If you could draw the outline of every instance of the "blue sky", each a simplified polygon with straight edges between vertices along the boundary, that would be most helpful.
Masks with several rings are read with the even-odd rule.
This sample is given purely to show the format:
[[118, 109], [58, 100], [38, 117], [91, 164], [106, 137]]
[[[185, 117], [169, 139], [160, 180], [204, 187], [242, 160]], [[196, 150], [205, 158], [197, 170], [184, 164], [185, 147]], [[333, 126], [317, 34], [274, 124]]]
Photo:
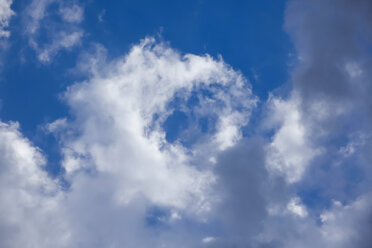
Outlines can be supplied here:
[[372, 47], [370, 27], [372, 4], [367, 0], [208, 1], [159, 1], [0, 0], [0, 247], [203, 247], [298, 248], [317, 247], [332, 248], [367, 247], [371, 242], [372, 177], [370, 149], [372, 144], [370, 91]]

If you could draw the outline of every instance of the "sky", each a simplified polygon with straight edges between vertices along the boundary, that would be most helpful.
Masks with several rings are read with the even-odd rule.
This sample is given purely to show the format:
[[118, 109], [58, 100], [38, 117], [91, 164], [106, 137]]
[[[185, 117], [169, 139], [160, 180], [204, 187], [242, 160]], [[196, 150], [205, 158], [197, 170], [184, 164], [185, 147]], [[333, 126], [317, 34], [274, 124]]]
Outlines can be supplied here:
[[241, 0], [139, 1], [47, 0], [0, 0], [0, 247], [50, 248], [122, 248], [369, 248], [372, 243], [372, 128], [372, 85], [372, 2], [368, 0]]

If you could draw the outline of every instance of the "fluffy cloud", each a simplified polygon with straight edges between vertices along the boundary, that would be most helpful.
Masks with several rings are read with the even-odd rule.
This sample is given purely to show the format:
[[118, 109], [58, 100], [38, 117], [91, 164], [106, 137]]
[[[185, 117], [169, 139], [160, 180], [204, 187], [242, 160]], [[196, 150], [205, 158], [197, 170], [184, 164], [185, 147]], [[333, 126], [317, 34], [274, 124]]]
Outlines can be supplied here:
[[[371, 34], [368, 28], [372, 20], [367, 10], [372, 8], [371, 1], [316, 1], [312, 4], [300, 1], [291, 1], [287, 9], [286, 24], [287, 29], [293, 37], [300, 57], [299, 66], [293, 71], [293, 95], [298, 95], [298, 108], [309, 142], [315, 147], [323, 149], [322, 156], [316, 161], [320, 164], [331, 164], [331, 170], [338, 173], [348, 167], [349, 161], [346, 157], [354, 155], [354, 172], [360, 170], [366, 173], [370, 171], [366, 163], [366, 154], [363, 147], [369, 146], [371, 130], [370, 126], [371, 118], [369, 95], [371, 91], [369, 81], [371, 77], [370, 70], [369, 55], [365, 42], [371, 41]], [[314, 176], [319, 167], [310, 170], [309, 176]], [[333, 15], [328, 15], [331, 7]], [[365, 192], [355, 192], [356, 195]], [[339, 157], [343, 152], [343, 158]]]
[[362, 247], [362, 248], [370, 246], [372, 239], [370, 235], [372, 228], [371, 220], [372, 218], [371, 210], [372, 202], [371, 194], [367, 194], [360, 197], [354, 202], [349, 205], [344, 206], [339, 202], [334, 202], [332, 209], [324, 212], [321, 216], [321, 218], [323, 225], [321, 231], [323, 236], [327, 242], [327, 247]]
[[[278, 171], [286, 176], [288, 183], [296, 183], [290, 186], [291, 190], [303, 193], [307, 215], [302, 214], [301, 221], [276, 214], [284, 210], [275, 211], [275, 207], [271, 208], [271, 213], [275, 214], [267, 223], [267, 230], [262, 237], [275, 247], [368, 247], [371, 239], [364, 233], [372, 230], [369, 221], [371, 216], [369, 195], [371, 184], [370, 154], [366, 151], [370, 148], [371, 120], [370, 103], [369, 96], [371, 92], [370, 82], [370, 53], [366, 44], [371, 42], [371, 34], [368, 28], [372, 20], [368, 10], [372, 9], [371, 1], [351, 1], [347, 0], [337, 1], [310, 1], [295, 0], [289, 2], [286, 12], [286, 28], [293, 39], [298, 53], [298, 64], [292, 74], [291, 80], [293, 88], [287, 99], [272, 96], [269, 100], [267, 126], [271, 126], [275, 132], [267, 149], [267, 165], [269, 170]], [[287, 231], [278, 233], [268, 226], [275, 226], [275, 218], [279, 218]], [[303, 192], [319, 192], [311, 196], [316, 198], [316, 204], [309, 202], [309, 197]], [[317, 218], [325, 221], [317, 223]], [[361, 224], [357, 229], [355, 223]], [[288, 207], [295, 209], [290, 203]], [[332, 207], [332, 201], [337, 203]]]
[[0, 234], [2, 247], [17, 247], [21, 246], [25, 247], [42, 246], [42, 247], [55, 246], [60, 247], [64, 245], [68, 235], [64, 221], [60, 218], [58, 201], [60, 196], [58, 183], [49, 177], [43, 168], [46, 162], [42, 153], [20, 134], [18, 124], [16, 123], [1, 123], [0, 124], [0, 202]]
[[[158, 44], [151, 38], [146, 38], [138, 45], [133, 47], [126, 57], [115, 60], [94, 74], [90, 80], [70, 87], [65, 97], [75, 116], [75, 121], [64, 126], [75, 134], [70, 137], [62, 136], [63, 149], [65, 157], [63, 165], [68, 175], [72, 177], [81, 170], [93, 170], [115, 175], [120, 186], [114, 194], [118, 201], [126, 204], [140, 194], [155, 204], [170, 206], [182, 209], [188, 207], [200, 211], [207, 207], [205, 192], [207, 186], [215, 179], [203, 166], [214, 153], [236, 142], [240, 136], [239, 129], [248, 122], [250, 111], [256, 102], [244, 78], [221, 61], [217, 61], [208, 56], [203, 57], [189, 54], [182, 56], [164, 44]], [[177, 111], [183, 113], [192, 123], [190, 129], [202, 129], [193, 125], [203, 119], [209, 120], [211, 128], [203, 132], [199, 131], [199, 140], [193, 140], [188, 146], [178, 141], [168, 143], [163, 125]], [[206, 157], [196, 161], [187, 154], [197, 153], [197, 147], [214, 146], [214, 151], [210, 149]], [[196, 98], [199, 104], [190, 103], [192, 97]], [[241, 111], [236, 110], [238, 104]]]
[[[47, 63], [62, 50], [68, 50], [80, 44], [82, 38], [84, 33], [79, 24], [83, 19], [83, 8], [74, 1], [44, 0], [35, 0], [30, 3], [26, 12], [25, 22], [26, 30], [25, 34], [28, 36], [30, 46], [34, 49], [37, 54], [39, 60], [44, 63]], [[55, 15], [60, 17], [61, 21], [55, 21]], [[57, 7], [57, 12], [50, 8], [55, 6]], [[40, 38], [43, 34], [46, 38]]]
[[[205, 55], [181, 54], [165, 44], [146, 37], [125, 56], [107, 62], [104, 48], [96, 44], [96, 55], [82, 55], [78, 69], [88, 73], [87, 79], [68, 88], [63, 97], [70, 110], [70, 115], [47, 125], [47, 129], [55, 135], [60, 143], [65, 173], [54, 180], [42, 169], [46, 162], [42, 152], [20, 134], [18, 125], [14, 123], [0, 123], [0, 211], [0, 245], [7, 247], [211, 247], [258, 247], [335, 248], [368, 247], [371, 242], [371, 151], [370, 55], [369, 50], [371, 17], [368, 11], [372, 8], [371, 1], [330, 0], [320, 1], [293, 0], [289, 2], [286, 12], [286, 28], [293, 38], [299, 58], [291, 78], [292, 88], [288, 98], [271, 95], [266, 105], [267, 112], [263, 122], [264, 128], [272, 133], [244, 138], [241, 130], [249, 123], [250, 115], [258, 100], [252, 93], [249, 83], [242, 75], [219, 59]], [[73, 4], [67, 5], [51, 0], [47, 1], [33, 1], [30, 12], [31, 20], [28, 32], [32, 41], [42, 27], [48, 6], [56, 4], [60, 16], [70, 28], [82, 21], [82, 8]], [[57, 54], [59, 50], [74, 46], [83, 35], [60, 30], [65, 33], [36, 50], [44, 61]], [[310, 202], [307, 193], [317, 202]], [[64, 181], [66, 188], [60, 187]]]
[[5, 29], [8, 27], [10, 18], [14, 15], [14, 13], [11, 8], [12, 2], [14, 1], [10, 0], [4, 0], [0, 1], [0, 37], [9, 37], [10, 33], [10, 32]]
[[298, 97], [294, 96], [288, 101], [276, 98], [271, 96], [268, 101], [269, 111], [267, 119], [265, 121], [265, 127], [278, 128], [270, 143], [267, 147], [267, 165], [270, 170], [274, 172], [278, 172], [285, 175], [288, 182], [292, 183], [300, 180], [307, 167], [310, 163], [313, 157], [322, 152], [321, 149], [312, 146], [306, 125], [303, 122], [302, 114], [300, 109]]
[[[72, 118], [58, 120], [48, 125], [48, 130], [54, 132], [59, 139], [64, 157], [62, 165], [66, 172], [62, 177], [69, 186], [65, 189], [60, 188], [61, 181], [51, 179], [42, 168], [45, 161], [40, 151], [23, 138], [15, 125], [4, 125], [3, 132], [9, 133], [10, 138], [1, 140], [8, 146], [1, 155], [4, 164], [2, 176], [8, 180], [2, 180], [5, 200], [9, 204], [2, 204], [4, 218], [2, 236], [14, 228], [19, 231], [1, 240], [7, 247], [28, 246], [49, 247], [53, 240], [55, 247], [120, 247], [180, 247], [201, 246], [214, 240], [206, 239], [208, 232], [200, 230], [191, 231], [186, 225], [209, 226], [213, 205], [221, 200], [213, 189], [216, 182], [216, 176], [213, 169], [220, 153], [235, 146], [241, 138], [241, 128], [248, 123], [251, 111], [257, 102], [246, 79], [220, 59], [216, 60], [207, 55], [199, 56], [190, 54], [182, 55], [163, 43], [157, 43], [153, 38], [146, 38], [132, 48], [128, 55], [109, 62], [98, 62], [85, 57], [87, 63], [91, 60], [93, 69], [88, 80], [71, 86], [63, 97], [71, 108]], [[166, 122], [173, 118], [177, 112], [186, 116], [187, 122], [182, 132], [176, 133], [172, 139], [167, 138]], [[11, 219], [11, 209], [21, 209], [13, 215], [16, 220]], [[19, 200], [17, 194], [11, 194], [12, 190], [19, 191]], [[252, 188], [252, 196], [258, 196]], [[105, 65], [98, 69], [95, 64]], [[17, 176], [11, 180], [12, 173]], [[15, 162], [7, 158], [14, 157]]]

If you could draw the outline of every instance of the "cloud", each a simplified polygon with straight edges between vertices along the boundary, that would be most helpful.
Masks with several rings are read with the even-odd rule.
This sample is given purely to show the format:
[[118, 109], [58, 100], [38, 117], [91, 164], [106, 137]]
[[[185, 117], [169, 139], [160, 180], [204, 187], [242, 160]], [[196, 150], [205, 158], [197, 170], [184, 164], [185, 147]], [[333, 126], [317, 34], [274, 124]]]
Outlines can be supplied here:
[[39, 149], [35, 147], [25, 138], [20, 134], [18, 123], [6, 123], [0, 122], [0, 202], [0, 234], [2, 247], [37, 246], [54, 246], [55, 241], [57, 247], [62, 247], [67, 236], [64, 223], [57, 211], [59, 207], [58, 200], [60, 196], [58, 183], [49, 177], [43, 168], [46, 162], [45, 158]]
[[74, 3], [69, 6], [60, 7], [60, 9], [59, 10], [62, 17], [66, 22], [75, 23], [80, 23], [83, 19], [83, 9], [82, 7]]
[[[369, 96], [371, 92], [369, 81], [371, 77], [370, 68], [370, 54], [366, 45], [372, 37], [368, 27], [372, 21], [371, 15], [367, 12], [372, 8], [371, 2], [362, 0], [356, 1], [317, 1], [311, 4], [305, 1], [298, 0], [289, 2], [286, 14], [286, 27], [293, 39], [298, 53], [301, 58], [298, 67], [294, 70], [292, 79], [293, 85], [293, 95], [297, 96], [298, 108], [300, 115], [300, 120], [305, 129], [308, 140], [314, 147], [321, 147], [324, 151], [318, 158], [317, 163], [339, 164], [346, 164], [340, 167], [335, 166], [332, 170], [339, 171], [348, 164], [347, 158], [339, 159], [340, 151], [346, 152], [345, 147], [349, 147], [349, 156], [351, 147], [354, 158], [368, 156], [363, 152], [363, 147], [368, 146], [371, 130], [370, 126], [371, 116]], [[368, 171], [366, 163], [356, 159], [352, 166], [357, 170]], [[313, 176], [315, 171], [309, 171]], [[328, 10], [332, 8], [332, 15]], [[336, 157], [337, 163], [333, 162]], [[293, 96], [289, 101], [293, 101]]]
[[80, 30], [71, 33], [63, 32], [56, 34], [51, 43], [44, 47], [44, 49], [39, 51], [38, 58], [40, 61], [45, 62], [49, 62], [53, 56], [54, 57], [61, 49], [69, 49], [76, 45], [80, 43], [80, 41], [83, 36], [83, 32]]
[[14, 1], [10, 0], [3, 0], [1, 1], [0, 2], [0, 38], [3, 37], [9, 37], [10, 33], [10, 32], [5, 29], [9, 26], [9, 21], [11, 17], [15, 14], [11, 8], [12, 2]]
[[264, 224], [270, 217], [269, 209], [271, 205], [281, 206], [284, 207], [289, 199], [284, 180], [278, 177], [272, 177], [265, 168], [265, 155], [264, 146], [265, 142], [262, 138], [256, 137], [257, 138], [246, 139], [234, 146], [226, 150], [219, 155], [216, 166], [214, 170], [217, 180], [217, 184], [214, 188], [214, 193], [220, 199], [216, 202], [212, 212], [212, 218], [214, 221], [214, 230], [219, 230], [214, 233], [215, 238], [209, 247], [250, 247], [254, 245], [258, 245], [257, 237], [264, 232]]
[[[4, 200], [2, 204], [1, 245], [9, 247], [27, 246], [50, 247], [158, 247], [196, 247], [215, 242], [201, 226], [208, 226], [213, 208], [219, 198], [212, 189], [216, 182], [214, 168], [220, 153], [232, 148], [241, 141], [241, 129], [248, 123], [251, 112], [258, 100], [252, 94], [249, 83], [240, 73], [234, 70], [220, 58], [216, 60], [208, 55], [181, 54], [164, 43], [158, 43], [152, 38], [146, 38], [131, 49], [127, 55], [111, 61], [105, 60], [103, 52], [99, 62], [83, 57], [94, 67], [86, 81], [74, 84], [65, 93], [64, 98], [71, 110], [71, 116], [49, 124], [46, 128], [58, 137], [64, 158], [62, 164], [66, 173], [53, 180], [42, 168], [46, 162], [42, 152], [21, 135], [16, 124], [3, 124], [0, 134], [5, 137], [0, 142], [1, 175], [5, 180], [1, 180]], [[178, 111], [187, 116], [189, 123], [185, 128], [186, 132], [178, 132], [172, 141], [166, 139], [168, 130], [163, 124]], [[189, 228], [190, 223], [196, 227], [194, 231]], [[252, 196], [259, 198], [252, 188]], [[225, 134], [225, 128], [233, 131]], [[255, 216], [247, 213], [248, 219]], [[188, 141], [188, 135], [195, 137]], [[254, 167], [252, 171], [263, 169]], [[233, 179], [228, 177], [223, 182]], [[60, 187], [67, 184], [67, 188]]]
[[[299, 59], [291, 77], [292, 88], [287, 97], [271, 95], [266, 104], [265, 117], [262, 121], [265, 130], [271, 131], [268, 141], [255, 142], [255, 152], [249, 153], [252, 148], [245, 147], [244, 153], [238, 155], [234, 152], [239, 146], [231, 147], [231, 156], [217, 163], [230, 165], [219, 167], [228, 170], [220, 174], [216, 170], [217, 181], [226, 187], [218, 190], [223, 200], [219, 203], [226, 208], [214, 216], [222, 216], [221, 231], [215, 232], [221, 235], [208, 235], [214, 238], [208, 247], [298, 247], [302, 248], [313, 247], [367, 247], [371, 242], [370, 236], [371, 228], [370, 221], [372, 216], [370, 199], [371, 179], [370, 158], [371, 136], [370, 85], [370, 55], [367, 44], [372, 37], [367, 29], [371, 22], [368, 12], [372, 7], [371, 1], [312, 1], [293, 0], [289, 2], [286, 12], [286, 28], [294, 40]], [[229, 174], [228, 169], [232, 170], [241, 164], [245, 164], [229, 180], [223, 181]], [[257, 171], [244, 172], [244, 168], [248, 170], [258, 160]], [[229, 185], [239, 185], [228, 193]], [[267, 187], [275, 179], [275, 187]], [[260, 210], [251, 209], [258, 205]], [[241, 175], [245, 180], [239, 180]], [[265, 165], [267, 170], [262, 169]]]
[[322, 235], [327, 240], [328, 246], [326, 247], [360, 247], [362, 248], [370, 246], [372, 239], [370, 235], [372, 228], [372, 214], [370, 210], [372, 205], [372, 199], [371, 194], [367, 194], [360, 197], [354, 202], [349, 205], [344, 206], [339, 202], [335, 202], [332, 209], [323, 213], [321, 217], [323, 222], [322, 231]]
[[[84, 12], [82, 7], [73, 1], [45, 0], [33, 0], [27, 8], [25, 18], [25, 24], [26, 30], [25, 35], [28, 37], [31, 48], [34, 49], [40, 62], [47, 63], [51, 62], [53, 58], [63, 50], [70, 50], [74, 47], [79, 45], [84, 35], [84, 32], [79, 25], [83, 21], [83, 17]], [[56, 12], [52, 7], [57, 6]], [[60, 18], [59, 20], [55, 18], [56, 16]]]
[[265, 126], [277, 129], [270, 144], [266, 147], [267, 151], [267, 157], [266, 159], [268, 168], [274, 172], [278, 172], [284, 174], [289, 183], [293, 183], [300, 180], [313, 158], [321, 153], [321, 149], [312, 147], [310, 136], [308, 138], [308, 131], [306, 126], [303, 122], [302, 114], [299, 108], [299, 100], [295, 95], [289, 100], [284, 100], [271, 96], [268, 101], [268, 106], [270, 110], [267, 118], [265, 121]]
[[[251, 109], [255, 106], [255, 100], [245, 79], [222, 61], [216, 61], [209, 56], [181, 55], [164, 44], [157, 44], [153, 38], [145, 38], [140, 44], [133, 47], [127, 56], [113, 61], [99, 71], [94, 73], [89, 81], [77, 84], [69, 88], [65, 97], [77, 120], [65, 126], [79, 128], [73, 132], [78, 132], [78, 136], [62, 137], [63, 150], [65, 158], [63, 164], [69, 177], [82, 170], [92, 170], [116, 175], [120, 181], [116, 194], [117, 201], [127, 204], [139, 194], [156, 204], [180, 208], [195, 208], [194, 211], [203, 211], [208, 209], [205, 193], [206, 188], [214, 179], [210, 172], [196, 163], [187, 153], [195, 153], [194, 148], [214, 144], [214, 150], [209, 151], [208, 156], [236, 142], [240, 136], [239, 129], [247, 123]], [[179, 142], [170, 143], [166, 139], [166, 131], [162, 125], [177, 109], [184, 110], [185, 115], [192, 115], [196, 123], [203, 118], [210, 118], [215, 121], [215, 128], [210, 132], [203, 133], [199, 131], [201, 141], [194, 141], [192, 146], [188, 147]], [[198, 97], [199, 104], [195, 106], [186, 106], [192, 95]], [[180, 106], [171, 104], [176, 98]], [[237, 104], [242, 108], [239, 112], [234, 108]], [[225, 128], [233, 130], [226, 134]], [[187, 107], [191, 112], [194, 107], [193, 113], [186, 112]], [[216, 115], [224, 112], [223, 116]], [[202, 91], [209, 93], [204, 95]]]
[[[47, 125], [47, 129], [56, 135], [63, 155], [62, 167], [66, 172], [54, 180], [43, 170], [46, 160], [41, 151], [21, 135], [16, 123], [0, 123], [0, 169], [1, 203], [0, 245], [8, 247], [122, 247], [257, 247], [336, 248], [367, 247], [371, 242], [371, 151], [370, 55], [369, 50], [371, 17], [368, 11], [372, 8], [371, 1], [330, 0], [320, 1], [293, 0], [289, 2], [286, 12], [286, 28], [293, 39], [299, 59], [290, 79], [292, 86], [287, 98], [271, 94], [265, 106], [266, 116], [261, 122], [268, 134], [257, 133], [256, 137], [243, 137], [242, 129], [248, 125], [252, 111], [258, 102], [244, 76], [223, 61], [207, 55], [183, 54], [148, 36], [132, 47], [127, 55], [109, 61], [104, 46], [95, 45], [93, 54], [82, 54], [78, 69], [87, 75], [86, 80], [70, 86], [62, 97], [72, 114]], [[56, 4], [59, 14], [68, 27], [53, 34], [40, 50], [39, 44], [35, 44], [40, 60], [49, 61], [62, 49], [74, 47], [84, 34], [77, 26], [82, 20], [83, 9], [75, 4], [65, 5], [57, 1], [33, 1], [29, 31], [31, 43], [42, 29], [47, 16], [48, 5]]]
[[[274, 132], [267, 148], [266, 162], [270, 171], [276, 170], [285, 175], [289, 184], [289, 192], [298, 192], [294, 199], [300, 200], [301, 205], [290, 203], [286, 207], [301, 219], [282, 214], [284, 208], [272, 206], [269, 211], [274, 215], [265, 222], [265, 230], [260, 239], [273, 247], [368, 247], [370, 239], [366, 232], [371, 233], [370, 218], [370, 197], [371, 181], [370, 156], [368, 150], [371, 146], [370, 139], [371, 129], [370, 92], [370, 54], [368, 46], [371, 40], [371, 33], [369, 29], [372, 19], [368, 11], [372, 8], [371, 1], [309, 1], [295, 0], [289, 1], [286, 11], [285, 27], [293, 39], [298, 55], [298, 64], [291, 76], [292, 89], [288, 98], [272, 95], [267, 102], [268, 116], [264, 123]], [[278, 232], [274, 229], [279, 227], [277, 220], [284, 229]], [[316, 219], [323, 219], [324, 223], [318, 223]], [[331, 202], [340, 202], [333, 206]], [[358, 229], [354, 223], [360, 223]], [[302, 209], [295, 206], [307, 207]]]

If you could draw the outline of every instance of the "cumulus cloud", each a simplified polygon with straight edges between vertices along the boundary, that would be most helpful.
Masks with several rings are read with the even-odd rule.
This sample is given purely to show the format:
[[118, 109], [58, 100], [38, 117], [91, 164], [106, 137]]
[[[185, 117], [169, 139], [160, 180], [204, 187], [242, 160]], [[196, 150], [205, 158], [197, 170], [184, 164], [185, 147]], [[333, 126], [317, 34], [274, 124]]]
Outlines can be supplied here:
[[[26, 10], [25, 23], [26, 30], [25, 35], [28, 36], [30, 47], [34, 49], [39, 60], [44, 63], [49, 63], [61, 50], [69, 50], [79, 45], [84, 34], [84, 32], [78, 24], [82, 22], [84, 13], [83, 8], [74, 1], [44, 0], [33, 0]], [[56, 11], [51, 7], [57, 7]], [[55, 20], [57, 16], [60, 20]]]
[[[370, 61], [369, 44], [372, 37], [368, 28], [371, 23], [371, 2], [366, 0], [316, 0], [311, 2], [303, 0], [291, 0], [287, 6], [285, 27], [292, 37], [300, 59], [290, 78], [292, 88], [288, 98], [271, 94], [265, 105], [266, 115], [262, 122], [267, 135], [257, 134], [257, 137], [243, 137], [242, 130], [249, 122], [250, 116], [258, 101], [243, 75], [229, 66], [220, 58], [216, 59], [208, 55], [181, 54], [168, 45], [147, 37], [133, 46], [127, 55], [111, 60], [106, 59], [106, 50], [100, 45], [95, 45], [95, 55], [83, 54], [78, 69], [86, 73], [87, 79], [69, 87], [62, 97], [70, 109], [71, 115], [48, 124], [47, 129], [56, 135], [63, 155], [62, 166], [65, 172], [59, 179], [53, 179], [42, 169], [46, 162], [42, 152], [21, 135], [16, 123], [0, 123], [0, 169], [1, 201], [0, 244], [7, 247], [214, 247], [257, 247], [336, 248], [368, 247], [371, 242], [371, 145]], [[29, 31], [33, 38], [42, 27], [48, 5], [55, 4], [64, 22], [74, 26], [82, 21], [82, 9], [77, 4], [66, 5], [51, 1], [33, 1]], [[46, 62], [60, 51], [76, 45], [84, 33], [79, 33], [67, 32], [38, 50]], [[63, 178], [67, 188], [60, 187]]]
[[372, 201], [371, 194], [367, 194], [360, 197], [354, 202], [349, 205], [344, 206], [339, 202], [335, 202], [332, 209], [324, 212], [321, 217], [323, 224], [321, 231], [323, 236], [327, 242], [327, 247], [360, 247], [362, 248], [370, 246], [372, 239], [370, 235], [372, 228], [372, 214], [370, 210], [372, 206]]
[[266, 120], [265, 121], [265, 126], [271, 128], [277, 128], [271, 142], [267, 147], [267, 167], [274, 172], [278, 172], [284, 174], [288, 182], [292, 183], [300, 180], [307, 167], [315, 156], [321, 152], [321, 148], [314, 148], [311, 143], [308, 130], [306, 126], [303, 122], [302, 113], [300, 109], [298, 97], [294, 96], [288, 101], [271, 96], [268, 101], [269, 112]]
[[[206, 161], [194, 161], [187, 153], [194, 153], [194, 147], [214, 144], [215, 151], [210, 150], [207, 155], [211, 156], [217, 151], [235, 143], [240, 137], [239, 129], [248, 122], [250, 112], [256, 101], [243, 77], [221, 61], [217, 61], [208, 56], [198, 56], [189, 54], [182, 56], [164, 44], [158, 44], [151, 38], [146, 38], [140, 44], [133, 47], [128, 55], [110, 63], [99, 72], [95, 72], [90, 80], [70, 87], [65, 97], [74, 114], [76, 120], [65, 127], [77, 126], [78, 136], [62, 137], [64, 157], [63, 165], [69, 176], [81, 170], [93, 170], [117, 175], [121, 185], [115, 194], [119, 202], [127, 203], [140, 194], [156, 204], [180, 208], [193, 207], [197, 212], [207, 208], [205, 192], [207, 186], [214, 181], [213, 176], [199, 164]], [[199, 104], [195, 106], [188, 106], [188, 112], [182, 112], [190, 118], [195, 118], [194, 123], [205, 117], [215, 121], [214, 127], [204, 133], [200, 132], [200, 141], [194, 141], [190, 148], [179, 142], [167, 142], [166, 133], [162, 125], [176, 112], [185, 109], [191, 96], [197, 97]], [[175, 100], [179, 101], [179, 107], [171, 102]], [[201, 94], [200, 91], [209, 92], [208, 96]], [[237, 104], [241, 107], [239, 112], [235, 109]], [[226, 128], [234, 131], [225, 134]], [[224, 112], [223, 117], [217, 115]]]
[[15, 14], [11, 8], [12, 2], [14, 1], [10, 0], [4, 0], [0, 1], [0, 37], [9, 37], [10, 33], [10, 32], [5, 29], [9, 26], [9, 21], [11, 17]]
[[275, 206], [284, 208], [289, 199], [284, 179], [277, 177], [272, 177], [265, 168], [265, 162], [264, 139], [256, 137], [251, 139], [246, 139], [235, 146], [223, 151], [219, 156], [214, 171], [217, 178], [217, 182], [214, 188], [214, 194], [220, 196], [212, 212], [215, 228], [218, 232], [213, 233], [215, 237], [208, 247], [249, 247], [260, 244], [256, 237], [265, 232], [264, 222], [270, 219], [270, 206]]
[[[371, 240], [364, 232], [370, 233], [372, 229], [369, 222], [371, 215], [369, 197], [371, 186], [370, 154], [366, 151], [370, 146], [371, 122], [370, 99], [370, 55], [367, 44], [372, 40], [369, 28], [372, 19], [368, 11], [372, 9], [371, 1], [351, 1], [347, 0], [337, 1], [311, 1], [293, 0], [287, 5], [285, 26], [294, 41], [299, 59], [298, 64], [291, 75], [292, 90], [287, 99], [272, 95], [268, 102], [269, 118], [265, 120], [274, 132], [270, 143], [267, 147], [266, 163], [270, 171], [277, 170], [286, 176], [288, 183], [296, 183], [290, 187], [294, 190], [302, 193], [305, 201], [300, 204], [307, 209], [305, 213], [294, 200], [286, 206], [303, 219], [301, 221], [277, 215], [279, 208], [272, 207], [270, 212], [277, 216], [269, 221], [268, 231], [263, 234], [263, 240], [269, 240], [274, 247], [367, 247]], [[286, 231], [275, 237], [276, 233], [269, 225], [275, 226], [275, 218], [281, 219], [281, 223], [286, 226]], [[305, 192], [313, 192], [316, 203], [311, 203]], [[316, 218], [325, 221], [317, 224]], [[360, 223], [360, 229], [355, 227], [355, 223]], [[333, 202], [339, 202], [333, 206], [330, 206]]]
[[0, 122], [0, 198], [1, 202], [0, 207], [0, 242], [2, 247], [12, 247], [53, 246], [62, 247], [67, 238], [68, 234], [66, 227], [58, 212], [59, 187], [57, 182], [49, 177], [43, 168], [46, 162], [45, 158], [39, 149], [35, 147], [25, 138], [20, 134], [18, 123], [6, 123]]
[[[27, 144], [26, 148], [30, 151], [24, 156], [31, 161], [26, 164], [21, 161], [15, 166], [7, 164], [5, 168], [23, 166], [33, 169], [28, 174], [13, 181], [16, 186], [4, 185], [3, 190], [7, 192], [35, 176], [36, 189], [26, 187], [39, 208], [27, 209], [31, 219], [22, 220], [29, 226], [38, 226], [35, 230], [23, 229], [6, 240], [8, 247], [25, 246], [27, 238], [33, 235], [35, 239], [30, 244], [48, 248], [52, 239], [57, 247], [119, 247], [188, 247], [214, 243], [205, 231], [191, 231], [186, 227], [190, 222], [197, 226], [207, 225], [213, 206], [219, 199], [212, 189], [216, 182], [214, 167], [220, 153], [235, 146], [241, 138], [241, 130], [247, 123], [257, 100], [252, 94], [248, 81], [239, 73], [223, 62], [221, 58], [216, 60], [208, 55], [181, 54], [164, 43], [158, 43], [152, 38], [146, 38], [132, 48], [126, 56], [100, 64], [105, 66], [92, 70], [89, 79], [71, 86], [63, 97], [71, 109], [72, 116], [49, 124], [46, 128], [58, 137], [64, 158], [62, 164], [66, 172], [63, 177], [69, 186], [66, 190], [59, 187], [60, 181], [53, 181], [42, 169], [45, 160], [39, 150], [33, 146], [14, 128], [13, 135]], [[179, 131], [172, 140], [167, 139], [167, 128], [163, 125], [177, 112], [181, 112], [188, 118], [186, 133]], [[55, 228], [44, 240], [41, 235], [54, 224]], [[6, 217], [13, 207], [2, 203]], [[24, 224], [19, 221], [12, 224], [17, 229]], [[195, 132], [197, 136], [190, 140], [187, 138]], [[98, 63], [86, 56], [87, 62]], [[62, 235], [55, 239], [54, 231]], [[46, 184], [48, 190], [39, 190]], [[3, 153], [2, 157], [7, 157], [9, 153]], [[9, 170], [2, 174], [7, 177]], [[22, 202], [21, 208], [28, 206]], [[8, 225], [3, 230], [11, 230]], [[16, 141], [3, 141], [11, 144]], [[226, 134], [225, 129], [231, 130]]]
[[[316, 1], [312, 4], [300, 0], [290, 2], [287, 10], [286, 27], [294, 39], [298, 52], [302, 59], [293, 73], [293, 90], [299, 97], [299, 110], [301, 114], [301, 120], [306, 129], [307, 134], [312, 145], [324, 149], [320, 163], [334, 163], [335, 158], [346, 167], [348, 162], [342, 163], [338, 157], [341, 150], [346, 156], [365, 157], [363, 147], [368, 146], [369, 139], [371, 131], [370, 126], [370, 105], [369, 96], [371, 88], [368, 82], [371, 78], [369, 61], [370, 55], [364, 42], [370, 41], [372, 37], [368, 28], [372, 19], [367, 10], [372, 8], [371, 1], [365, 1]], [[362, 160], [356, 160], [352, 167], [366, 171], [367, 167]], [[329, 9], [332, 9], [334, 14], [329, 15]]]
[[371, 181], [370, 157], [371, 139], [371, 117], [369, 95], [371, 91], [370, 84], [370, 55], [367, 44], [372, 39], [367, 27], [371, 22], [370, 16], [367, 12], [372, 6], [370, 1], [309, 1], [295, 0], [289, 2], [286, 12], [286, 28], [294, 40], [299, 59], [291, 78], [292, 88], [287, 97], [271, 95], [266, 104], [266, 116], [263, 120], [264, 130], [269, 130], [273, 133], [267, 141], [255, 142], [256, 147], [245, 146], [244, 152], [238, 154], [241, 147], [237, 145], [223, 152], [232, 156], [221, 155], [218, 160], [215, 174], [218, 179], [220, 202], [216, 203], [216, 209], [224, 209], [215, 215], [219, 228], [218, 235], [209, 235], [205, 247], [298, 247], [302, 248], [319, 247], [330, 248], [368, 247], [371, 242], [371, 203], [370, 199]]

